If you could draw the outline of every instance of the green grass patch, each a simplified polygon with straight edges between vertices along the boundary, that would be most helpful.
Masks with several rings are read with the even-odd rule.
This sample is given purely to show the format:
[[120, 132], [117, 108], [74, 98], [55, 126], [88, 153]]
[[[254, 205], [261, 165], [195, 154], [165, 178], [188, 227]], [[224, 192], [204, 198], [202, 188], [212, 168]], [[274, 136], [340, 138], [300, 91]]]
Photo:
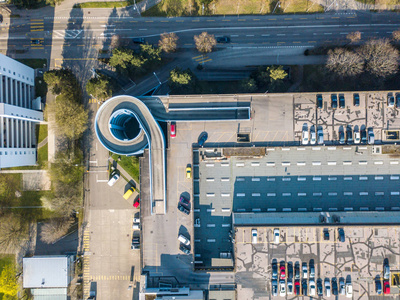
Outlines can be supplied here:
[[36, 138], [37, 144], [38, 144], [44, 140], [48, 135], [48, 125], [44, 124], [40, 124], [36, 126]]
[[280, 0], [277, 6], [277, 0], [216, 0], [204, 5], [204, 11], [203, 6], [204, 1], [200, 0], [164, 0], [157, 5], [142, 13], [142, 16], [168, 17], [189, 16], [195, 16], [226, 15], [235, 15], [270, 14], [273, 12], [274, 14], [295, 13], [308, 13], [323, 12], [324, 10], [322, 6], [314, 3], [309, 0]]
[[[133, 0], [131, 1], [119, 1], [111, 2], [103, 1], [93, 2], [79, 3], [74, 5], [74, 8], [116, 8], [129, 6], [134, 4], [134, 2]], [[135, 2], [139, 2], [141, 1], [137, 1]]]
[[126, 156], [122, 155], [112, 154], [112, 158], [131, 176], [135, 181], [139, 183], [139, 158], [134, 156]]
[[38, 150], [37, 154], [38, 152], [37, 162], [40, 167], [44, 169], [47, 168], [48, 158], [48, 144], [45, 145], [39, 149]]
[[16, 59], [20, 62], [34, 69], [39, 68], [43, 68], [43, 66], [47, 64], [47, 60], [45, 59]]
[[22, 17], [18, 14], [12, 14], [11, 13], [10, 18], [19, 18]]

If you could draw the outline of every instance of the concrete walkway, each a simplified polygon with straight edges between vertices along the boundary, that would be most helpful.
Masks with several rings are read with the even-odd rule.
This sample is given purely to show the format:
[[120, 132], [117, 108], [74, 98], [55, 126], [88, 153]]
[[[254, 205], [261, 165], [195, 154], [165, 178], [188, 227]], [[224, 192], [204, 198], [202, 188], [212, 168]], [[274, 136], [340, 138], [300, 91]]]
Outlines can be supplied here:
[[48, 142], [48, 137], [45, 138], [45, 139], [38, 144], [37, 148], [39, 149], [46, 145]]

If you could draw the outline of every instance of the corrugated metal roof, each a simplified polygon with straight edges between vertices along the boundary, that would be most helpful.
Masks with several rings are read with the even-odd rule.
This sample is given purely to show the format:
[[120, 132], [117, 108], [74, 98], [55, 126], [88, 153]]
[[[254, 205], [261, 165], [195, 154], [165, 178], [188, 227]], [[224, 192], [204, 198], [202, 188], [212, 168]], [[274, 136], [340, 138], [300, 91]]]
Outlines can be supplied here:
[[31, 289], [32, 295], [34, 296], [34, 300], [67, 300], [67, 288], [54, 288], [56, 289], [48, 288], [43, 288], [38, 289]]
[[38, 257], [23, 258], [23, 288], [66, 288], [68, 285], [68, 260], [67, 256], [36, 256]]
[[[400, 211], [349, 211], [347, 212], [257, 212], [251, 213], [239, 212], [233, 214], [233, 222], [234, 226], [277, 225], [284, 225], [288, 226], [293, 225], [318, 225], [335, 224], [332, 220], [332, 216], [336, 216], [340, 218], [340, 223], [336, 224], [354, 225], [375, 224], [400, 224]], [[328, 221], [327, 223], [320, 223], [320, 217], [321, 215], [325, 216]]]

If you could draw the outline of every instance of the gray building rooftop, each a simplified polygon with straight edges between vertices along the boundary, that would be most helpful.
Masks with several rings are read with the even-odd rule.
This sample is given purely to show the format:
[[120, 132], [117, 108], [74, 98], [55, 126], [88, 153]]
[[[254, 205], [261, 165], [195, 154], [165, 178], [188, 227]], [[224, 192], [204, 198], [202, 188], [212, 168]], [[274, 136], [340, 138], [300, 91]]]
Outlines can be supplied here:
[[38, 257], [33, 257], [23, 258], [23, 288], [68, 288], [68, 256], [40, 256]]

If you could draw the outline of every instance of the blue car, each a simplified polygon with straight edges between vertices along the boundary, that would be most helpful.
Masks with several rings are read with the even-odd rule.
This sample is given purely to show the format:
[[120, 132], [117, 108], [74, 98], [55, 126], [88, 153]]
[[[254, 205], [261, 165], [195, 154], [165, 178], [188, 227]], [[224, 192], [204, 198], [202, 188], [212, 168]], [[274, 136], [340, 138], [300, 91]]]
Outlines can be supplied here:
[[198, 145], [201, 147], [203, 147], [204, 144], [208, 138], [208, 134], [205, 132], [201, 134], [198, 141]]
[[336, 94], [332, 94], [331, 97], [331, 107], [334, 109], [336, 109], [338, 105], [337, 96]]

